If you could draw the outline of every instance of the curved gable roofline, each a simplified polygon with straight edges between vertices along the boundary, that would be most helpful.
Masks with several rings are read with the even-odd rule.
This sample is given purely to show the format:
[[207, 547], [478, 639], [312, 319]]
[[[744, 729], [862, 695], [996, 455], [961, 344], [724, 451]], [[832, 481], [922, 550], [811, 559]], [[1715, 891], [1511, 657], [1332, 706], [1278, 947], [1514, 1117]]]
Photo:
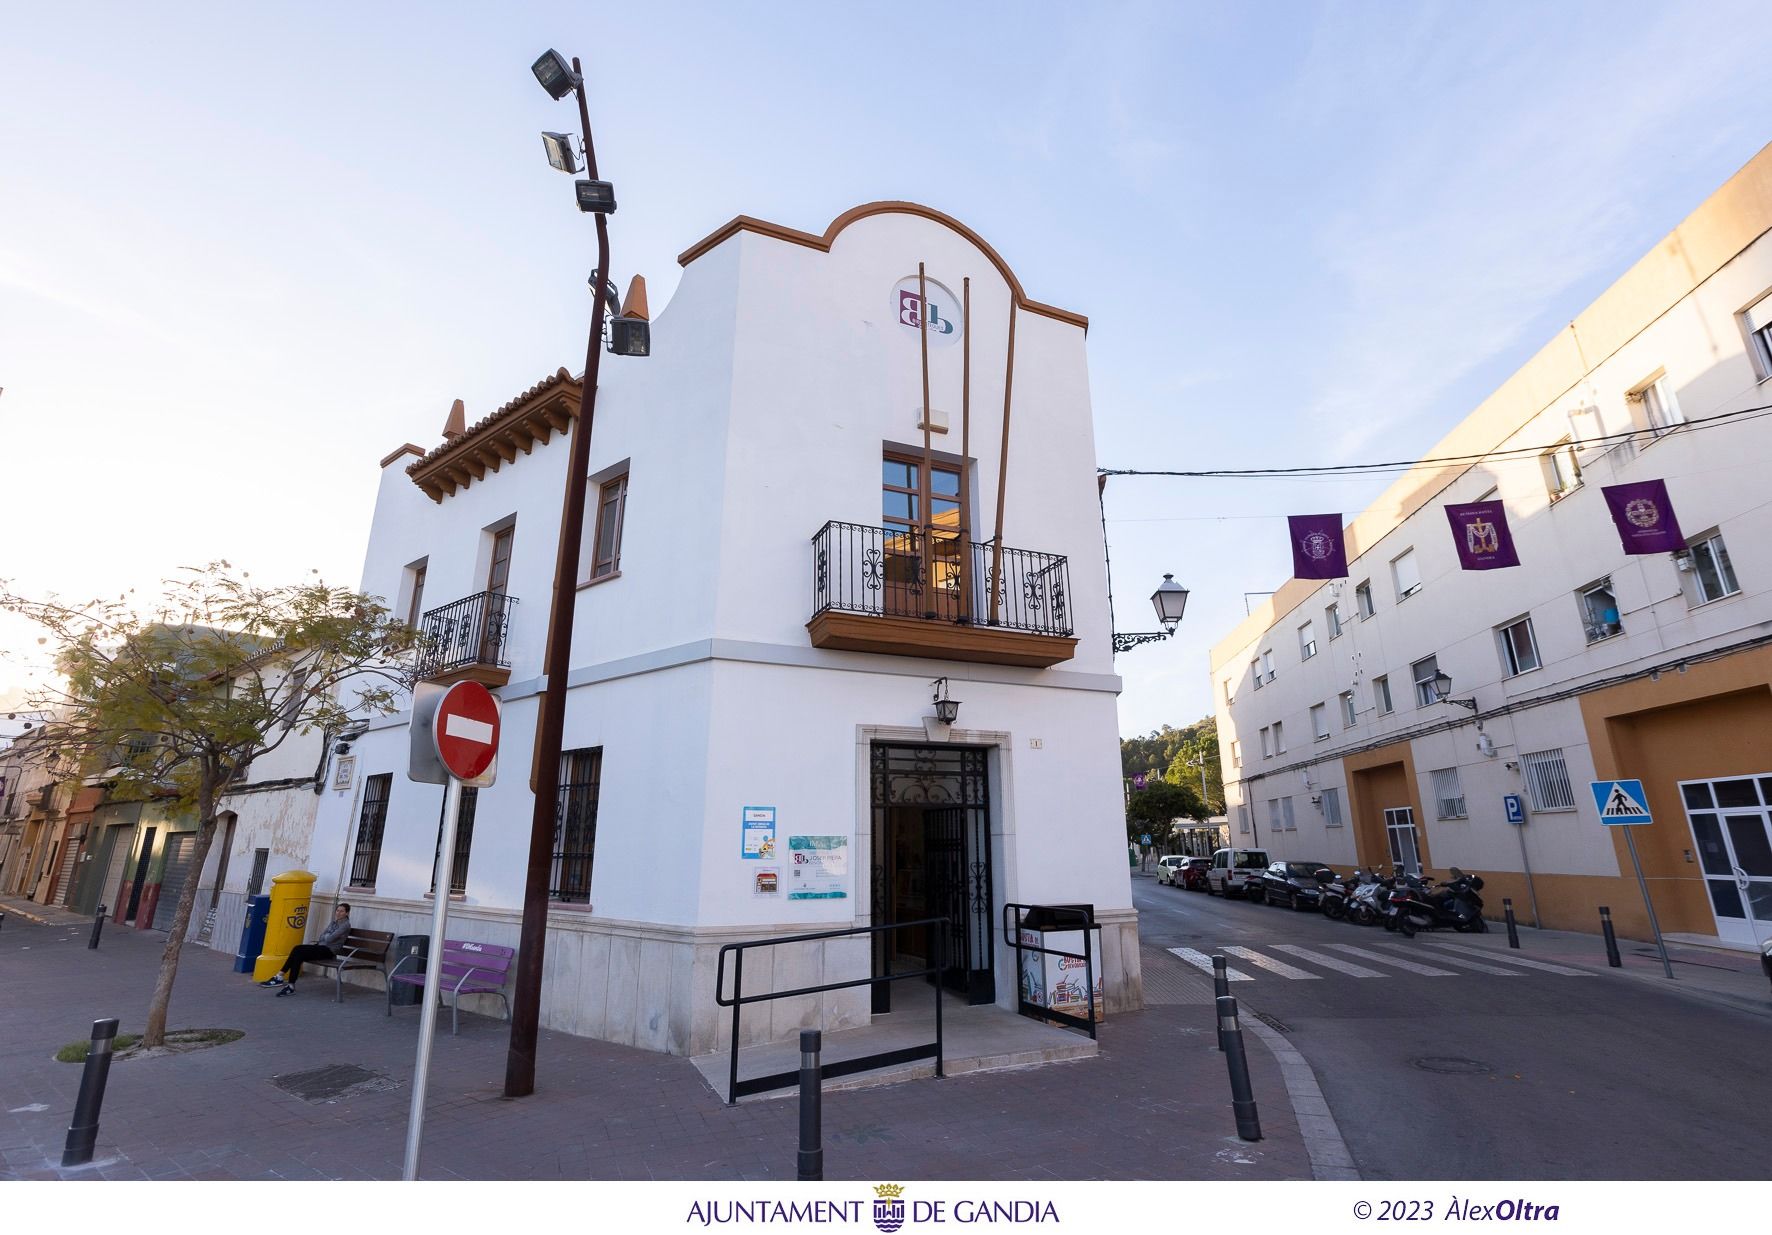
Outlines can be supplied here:
[[1086, 316], [1031, 300], [1025, 293], [1018, 278], [993, 247], [968, 226], [951, 216], [927, 206], [907, 201], [879, 201], [855, 207], [838, 216], [820, 236], [745, 215], [739, 215], [680, 254], [679, 266], [686, 266], [739, 232], [749, 232], [829, 253], [835, 239], [845, 228], [861, 219], [880, 214], [908, 214], [928, 219], [952, 230], [979, 249], [997, 269], [1011, 289], [1018, 308], [1077, 326], [1087, 332], [1088, 320]]

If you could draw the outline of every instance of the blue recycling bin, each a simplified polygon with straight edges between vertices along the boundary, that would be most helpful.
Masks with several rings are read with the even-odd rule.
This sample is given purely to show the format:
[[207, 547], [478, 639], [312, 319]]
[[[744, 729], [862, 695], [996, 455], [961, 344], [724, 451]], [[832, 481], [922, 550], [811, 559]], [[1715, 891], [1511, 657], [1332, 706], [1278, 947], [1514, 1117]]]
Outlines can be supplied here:
[[264, 943], [269, 914], [270, 898], [269, 894], [249, 897], [239, 946], [232, 968], [235, 973], [249, 973], [253, 970]]

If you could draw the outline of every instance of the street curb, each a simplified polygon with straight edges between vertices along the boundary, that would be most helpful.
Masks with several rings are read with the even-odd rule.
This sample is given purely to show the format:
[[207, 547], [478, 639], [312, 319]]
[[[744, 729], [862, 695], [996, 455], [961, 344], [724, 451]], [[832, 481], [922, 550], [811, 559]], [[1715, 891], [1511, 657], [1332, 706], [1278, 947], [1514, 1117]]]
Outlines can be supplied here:
[[1241, 1026], [1256, 1035], [1279, 1063], [1288, 1094], [1311, 1163], [1314, 1180], [1358, 1181], [1361, 1177], [1309, 1064], [1287, 1039], [1251, 1013]]

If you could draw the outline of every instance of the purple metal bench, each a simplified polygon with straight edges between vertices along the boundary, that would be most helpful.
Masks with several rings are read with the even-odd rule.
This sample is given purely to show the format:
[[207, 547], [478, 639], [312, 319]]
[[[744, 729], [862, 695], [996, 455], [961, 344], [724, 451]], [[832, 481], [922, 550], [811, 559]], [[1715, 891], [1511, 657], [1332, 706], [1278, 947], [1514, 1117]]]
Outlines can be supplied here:
[[496, 994], [504, 1005], [506, 1018], [510, 1019], [509, 1002], [503, 990], [516, 954], [514, 948], [459, 940], [445, 940], [439, 964], [428, 967], [425, 972], [401, 972], [401, 968], [411, 963], [421, 963], [423, 958], [412, 955], [402, 958], [388, 977], [387, 1016], [392, 1014], [392, 993], [396, 983], [425, 988], [433, 973], [441, 975], [437, 987], [440, 1002], [446, 994], [452, 1013], [452, 1035], [459, 1031], [459, 996], [466, 994]]

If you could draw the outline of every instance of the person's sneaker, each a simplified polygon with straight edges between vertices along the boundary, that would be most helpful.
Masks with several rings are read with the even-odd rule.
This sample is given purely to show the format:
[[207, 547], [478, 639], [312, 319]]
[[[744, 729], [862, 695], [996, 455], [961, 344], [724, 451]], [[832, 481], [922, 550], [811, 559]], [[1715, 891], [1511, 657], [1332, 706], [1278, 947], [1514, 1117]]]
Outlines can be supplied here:
[[284, 985], [284, 980], [280, 973], [273, 975], [268, 979], [258, 983], [258, 987], [271, 988]]
[[295, 987], [292, 985], [284, 985], [277, 993], [278, 998], [291, 995], [295, 994]]

